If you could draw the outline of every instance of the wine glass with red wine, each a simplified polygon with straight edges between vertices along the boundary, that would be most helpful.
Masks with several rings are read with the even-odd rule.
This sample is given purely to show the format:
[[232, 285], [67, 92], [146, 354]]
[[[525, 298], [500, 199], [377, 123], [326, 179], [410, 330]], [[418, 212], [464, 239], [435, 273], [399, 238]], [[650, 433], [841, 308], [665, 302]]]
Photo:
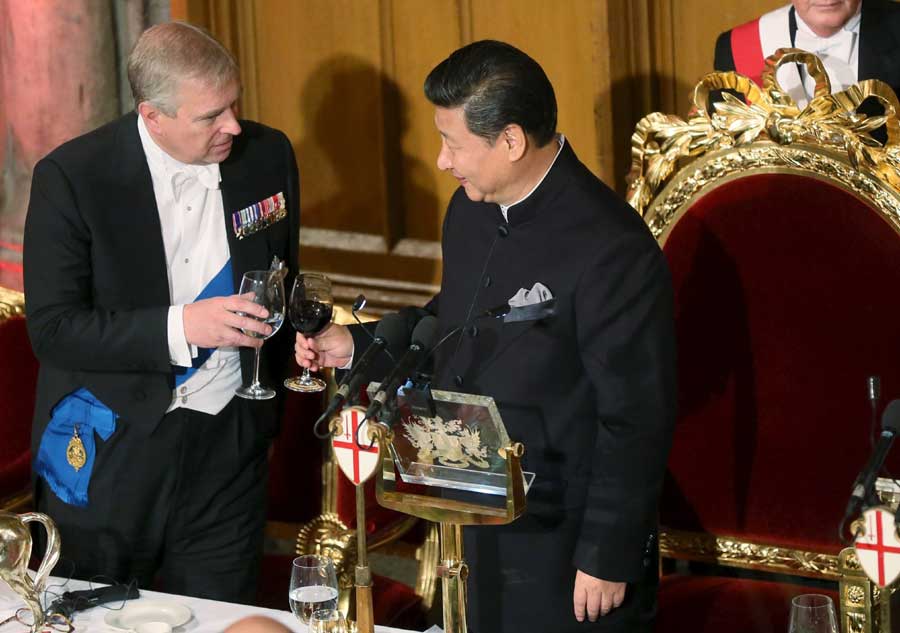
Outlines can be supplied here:
[[[326, 328], [331, 321], [333, 312], [333, 302], [331, 282], [325, 275], [314, 273], [297, 274], [293, 287], [288, 308], [288, 316], [295, 329], [306, 337], [314, 336]], [[309, 369], [305, 368], [302, 375], [288, 378], [284, 382], [284, 386], [290, 390], [309, 393], [323, 391], [326, 387], [326, 382], [320, 378], [311, 376]]]

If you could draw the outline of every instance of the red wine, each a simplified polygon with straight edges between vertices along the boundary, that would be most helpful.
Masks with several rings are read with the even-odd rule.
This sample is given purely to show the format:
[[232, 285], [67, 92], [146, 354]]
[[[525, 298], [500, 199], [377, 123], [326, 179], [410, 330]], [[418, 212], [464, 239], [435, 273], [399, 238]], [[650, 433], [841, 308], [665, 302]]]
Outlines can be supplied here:
[[289, 312], [289, 317], [292, 324], [299, 332], [305, 335], [313, 335], [324, 329], [330, 321], [332, 317], [332, 305], [313, 300], [302, 300], [298, 302], [292, 302]]

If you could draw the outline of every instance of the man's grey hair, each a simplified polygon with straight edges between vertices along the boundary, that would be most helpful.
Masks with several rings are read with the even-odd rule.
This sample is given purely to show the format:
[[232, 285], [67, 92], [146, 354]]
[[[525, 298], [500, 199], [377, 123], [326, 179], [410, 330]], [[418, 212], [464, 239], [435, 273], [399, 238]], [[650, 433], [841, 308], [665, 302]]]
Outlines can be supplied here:
[[149, 102], [168, 116], [175, 116], [179, 106], [177, 93], [183, 80], [196, 80], [217, 89], [239, 79], [239, 70], [235, 59], [225, 47], [201, 28], [183, 22], [170, 22], [153, 26], [144, 31], [136, 43], [128, 59], [127, 72], [136, 106], [143, 102]]

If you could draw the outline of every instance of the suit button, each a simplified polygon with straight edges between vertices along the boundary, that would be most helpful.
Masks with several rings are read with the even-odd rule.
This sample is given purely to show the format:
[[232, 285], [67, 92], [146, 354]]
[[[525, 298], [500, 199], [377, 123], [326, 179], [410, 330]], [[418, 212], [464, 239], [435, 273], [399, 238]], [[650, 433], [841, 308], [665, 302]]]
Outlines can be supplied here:
[[134, 392], [134, 399], [137, 401], [142, 401], [146, 400], [146, 392], [142, 390], [138, 390]]
[[470, 337], [474, 338], [478, 336], [479, 331], [477, 326], [473, 325], [468, 328], [468, 333]]
[[457, 387], [460, 388], [463, 386], [464, 382], [463, 378], [461, 375], [457, 375], [454, 377], [454, 381]]
[[484, 279], [483, 280], [483, 287], [486, 288], [490, 287], [492, 283], [492, 279], [489, 275], [485, 275]]

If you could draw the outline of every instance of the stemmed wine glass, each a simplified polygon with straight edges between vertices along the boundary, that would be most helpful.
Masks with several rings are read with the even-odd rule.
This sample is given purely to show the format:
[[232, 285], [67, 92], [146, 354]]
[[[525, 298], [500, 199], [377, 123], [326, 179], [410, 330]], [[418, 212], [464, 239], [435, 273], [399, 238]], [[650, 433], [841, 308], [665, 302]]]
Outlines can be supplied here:
[[316, 555], [302, 555], [293, 560], [289, 594], [289, 601], [291, 610], [298, 619], [305, 624], [309, 624], [313, 613], [320, 610], [337, 609], [338, 589], [336, 573], [332, 560], [328, 557]]
[[[248, 272], [244, 274], [241, 282], [239, 294], [243, 296], [251, 295], [250, 300], [266, 308], [269, 314], [268, 318], [261, 320], [272, 327], [272, 332], [267, 336], [248, 330], [243, 330], [246, 335], [258, 338], [267, 339], [276, 333], [283, 323], [285, 306], [283, 276], [276, 271], [257, 270]], [[243, 386], [236, 391], [236, 395], [242, 398], [254, 400], [264, 400], [273, 398], [276, 394], [275, 390], [262, 386], [259, 381], [259, 368], [261, 347], [256, 347], [255, 352], [253, 378], [252, 384]]]
[[[288, 316], [295, 329], [305, 336], [309, 337], [318, 334], [330, 323], [333, 312], [333, 302], [331, 282], [325, 275], [314, 273], [297, 274], [293, 287], [288, 308]], [[288, 378], [284, 381], [284, 386], [290, 390], [309, 393], [323, 391], [326, 387], [325, 381], [311, 376], [309, 368], [304, 368], [302, 375]]]
[[838, 633], [837, 622], [833, 602], [829, 596], [818, 594], [805, 594], [796, 596], [792, 600], [789, 633]]

